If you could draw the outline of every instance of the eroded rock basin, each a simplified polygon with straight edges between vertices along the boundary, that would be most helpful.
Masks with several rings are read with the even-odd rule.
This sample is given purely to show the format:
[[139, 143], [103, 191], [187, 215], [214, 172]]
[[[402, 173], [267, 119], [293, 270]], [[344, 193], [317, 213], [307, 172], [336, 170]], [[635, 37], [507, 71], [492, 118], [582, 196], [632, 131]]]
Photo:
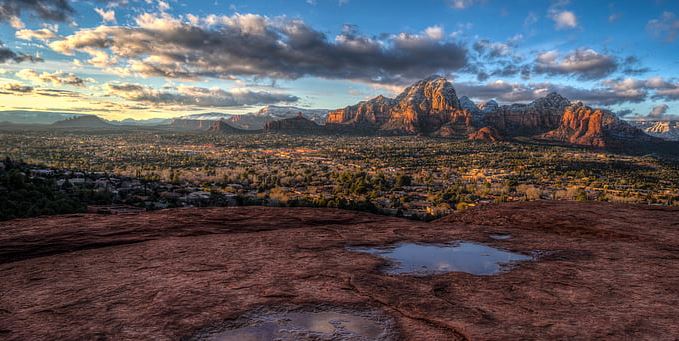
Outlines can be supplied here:
[[349, 250], [370, 253], [381, 257], [389, 261], [390, 265], [383, 270], [388, 274], [410, 274], [423, 276], [442, 273], [455, 272], [463, 272], [481, 276], [496, 275], [507, 270], [514, 264], [518, 262], [533, 260], [532, 256], [507, 251], [477, 243], [461, 241], [456, 243], [444, 244], [400, 243], [392, 246], [372, 248], [364, 247], [354, 247]]
[[209, 328], [200, 332], [188, 340], [221, 341], [299, 341], [310, 340], [319, 341], [328, 340], [369, 341], [369, 340], [386, 341], [397, 339], [393, 320], [389, 317], [376, 310], [353, 310], [334, 307], [319, 307], [291, 310], [264, 308], [255, 310], [235, 320], [225, 322], [223, 325]]
[[[183, 340], [216, 325], [205, 334], [256, 326], [257, 317], [286, 312], [329, 312], [352, 315], [374, 309], [393, 319], [399, 340], [600, 340], [676, 340], [679, 330], [679, 218], [679, 208], [568, 202], [533, 202], [480, 206], [429, 223], [330, 209], [249, 207], [162, 210], [135, 215], [77, 215], [16, 220], [0, 224], [0, 340], [14, 341], [35, 340]], [[375, 255], [346, 250], [347, 245], [379, 246], [405, 242], [443, 243], [464, 240], [528, 255], [531, 250], [541, 250], [536, 261], [522, 262], [501, 275], [479, 276], [461, 272], [439, 274], [435, 276], [391, 275], [376, 270], [387, 263]], [[512, 234], [510, 241], [489, 238], [494, 233]], [[340, 315], [342, 328], [352, 330], [351, 319]], [[325, 327], [338, 316], [320, 318]]]

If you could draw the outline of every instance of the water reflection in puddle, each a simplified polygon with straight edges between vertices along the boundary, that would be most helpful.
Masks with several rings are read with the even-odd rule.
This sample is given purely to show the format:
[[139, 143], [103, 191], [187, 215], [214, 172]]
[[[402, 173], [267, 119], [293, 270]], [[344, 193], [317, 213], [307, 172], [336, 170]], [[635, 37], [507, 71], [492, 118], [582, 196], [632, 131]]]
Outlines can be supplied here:
[[406, 243], [397, 244], [392, 247], [364, 248], [351, 248], [352, 251], [365, 252], [382, 257], [390, 261], [391, 265], [384, 270], [387, 274], [404, 274], [427, 275], [451, 272], [464, 272], [476, 275], [495, 275], [500, 273], [509, 265], [515, 262], [533, 260], [531, 256], [510, 252], [480, 244], [469, 242], [460, 242], [453, 244], [428, 244]]
[[200, 340], [221, 341], [272, 341], [315, 340], [348, 340], [353, 341], [382, 340], [386, 341], [394, 339], [391, 330], [391, 320], [372, 312], [362, 313], [327, 311], [310, 312], [300, 311], [292, 312], [270, 312], [254, 314], [231, 326], [227, 326], [221, 330], [201, 335], [196, 339]]

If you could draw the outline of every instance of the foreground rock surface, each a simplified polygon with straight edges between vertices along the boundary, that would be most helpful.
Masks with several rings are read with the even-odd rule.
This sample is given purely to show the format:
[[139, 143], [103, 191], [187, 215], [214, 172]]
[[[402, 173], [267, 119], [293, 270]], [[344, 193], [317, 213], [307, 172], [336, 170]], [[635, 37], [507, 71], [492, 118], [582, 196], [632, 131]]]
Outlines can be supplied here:
[[[679, 333], [679, 227], [679, 209], [558, 202], [537, 202], [485, 206], [429, 223], [423, 223], [362, 213], [326, 209], [245, 207], [225, 209], [182, 209], [121, 216], [80, 215], [8, 221], [0, 225], [0, 340], [95, 340], [173, 340], [198, 336], [201, 330], [261, 309], [299, 309], [330, 306], [340, 309], [376, 309], [393, 319], [395, 331], [405, 340], [492, 339], [636, 339], [673, 340]], [[384, 262], [372, 255], [347, 251], [346, 245], [381, 245], [400, 241], [445, 242], [467, 240], [524, 253], [539, 251], [539, 261], [522, 263], [512, 270], [497, 276], [476, 276], [460, 272], [426, 277], [385, 275], [379, 269]], [[490, 234], [511, 233], [510, 240], [491, 239]]]

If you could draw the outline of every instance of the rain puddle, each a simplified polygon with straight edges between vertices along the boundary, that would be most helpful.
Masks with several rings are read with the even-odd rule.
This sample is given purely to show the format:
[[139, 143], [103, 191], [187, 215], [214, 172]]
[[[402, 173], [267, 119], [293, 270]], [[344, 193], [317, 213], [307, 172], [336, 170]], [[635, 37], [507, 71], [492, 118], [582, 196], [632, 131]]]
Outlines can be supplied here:
[[389, 247], [379, 247], [375, 248], [359, 247], [350, 248], [353, 251], [364, 252], [379, 256], [389, 260], [390, 264], [384, 271], [390, 274], [410, 274], [423, 276], [451, 272], [464, 272], [476, 275], [495, 275], [500, 273], [516, 262], [532, 260], [531, 256], [511, 252], [471, 242], [459, 242], [452, 244], [430, 244], [402, 243]]
[[191, 340], [228, 341], [275, 341], [318, 340], [342, 340], [357, 341], [380, 340], [386, 341], [395, 339], [392, 319], [374, 311], [322, 310], [320, 311], [288, 311], [284, 312], [258, 311], [253, 312], [237, 320], [230, 322], [218, 329], [214, 329], [200, 334]]

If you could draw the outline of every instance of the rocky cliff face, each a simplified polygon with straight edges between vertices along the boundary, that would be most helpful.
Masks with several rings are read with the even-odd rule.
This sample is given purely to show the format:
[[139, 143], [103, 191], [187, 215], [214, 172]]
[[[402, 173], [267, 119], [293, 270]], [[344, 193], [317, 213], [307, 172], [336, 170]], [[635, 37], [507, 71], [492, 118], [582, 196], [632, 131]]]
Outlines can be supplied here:
[[460, 108], [463, 109], [467, 110], [474, 114], [478, 114], [482, 112], [481, 111], [475, 103], [470, 99], [467, 96], [463, 96], [459, 98], [460, 106]]
[[348, 125], [369, 126], [378, 131], [409, 134], [430, 133], [437, 131], [445, 124], [449, 122], [452, 113], [460, 108], [460, 102], [452, 85], [444, 78], [435, 76], [420, 81], [407, 88], [393, 100], [382, 96], [348, 107], [330, 112], [327, 119], [328, 124], [341, 125]]
[[452, 85], [445, 78], [439, 77], [432, 77], [416, 83], [403, 91], [395, 100], [395, 104], [392, 108], [389, 120], [386, 124], [381, 127], [384, 130], [398, 131], [412, 134], [419, 133], [429, 133], [437, 130], [444, 124], [450, 121], [450, 114], [460, 108], [460, 102]]
[[649, 135], [671, 141], [679, 141], [679, 121], [653, 121], [649, 122], [646, 122], [646, 124], [638, 124], [634, 125], [641, 128]]
[[499, 104], [494, 100], [489, 101], [479, 106], [480, 111], [484, 114], [495, 112], [499, 108]]
[[572, 144], [597, 147], [625, 147], [642, 143], [651, 143], [658, 142], [657, 139], [646, 134], [641, 130], [632, 126], [608, 111], [600, 109], [596, 109], [586, 106], [580, 103], [565, 108], [559, 127], [542, 135], [543, 138], [558, 140]]
[[329, 112], [327, 119], [327, 124], [358, 125], [378, 129], [382, 125], [388, 121], [391, 109], [394, 104], [394, 100], [381, 95], [368, 101], [361, 102], [355, 105]]
[[570, 101], [556, 93], [551, 93], [547, 96], [536, 100], [529, 104], [515, 104], [499, 107], [496, 102], [487, 104], [482, 111], [484, 112], [483, 125], [493, 127], [502, 134], [506, 136], [530, 136], [547, 132], [558, 127], [565, 108], [570, 105]]
[[469, 97], [458, 98], [453, 85], [444, 78], [434, 76], [418, 82], [407, 88], [393, 100], [382, 96], [348, 107], [330, 112], [327, 121], [330, 126], [346, 126], [369, 127], [379, 132], [414, 134], [423, 134], [448, 137], [453, 136], [466, 136], [482, 127], [492, 127], [497, 134], [512, 136], [526, 135], [530, 136], [547, 132], [559, 126], [564, 108], [570, 104], [568, 100], [555, 93], [550, 94], [529, 104], [516, 104], [508, 106], [500, 106], [492, 100], [478, 107]]
[[[382, 96], [341, 109], [330, 112], [327, 121], [328, 130], [338, 133], [359, 133], [423, 134], [431, 136], [464, 138], [488, 141], [494, 141], [522, 136], [561, 141], [577, 145], [597, 147], [622, 147], [647, 151], [650, 144], [657, 149], [670, 150], [676, 147], [648, 135], [606, 111], [587, 107], [581, 104], [572, 105], [569, 100], [556, 93], [551, 93], [528, 104], [499, 105], [494, 99], [478, 106], [468, 97], [458, 98], [452, 84], [442, 77], [431, 77], [413, 84], [393, 100]], [[661, 126], [656, 129], [666, 131], [666, 126]]]

